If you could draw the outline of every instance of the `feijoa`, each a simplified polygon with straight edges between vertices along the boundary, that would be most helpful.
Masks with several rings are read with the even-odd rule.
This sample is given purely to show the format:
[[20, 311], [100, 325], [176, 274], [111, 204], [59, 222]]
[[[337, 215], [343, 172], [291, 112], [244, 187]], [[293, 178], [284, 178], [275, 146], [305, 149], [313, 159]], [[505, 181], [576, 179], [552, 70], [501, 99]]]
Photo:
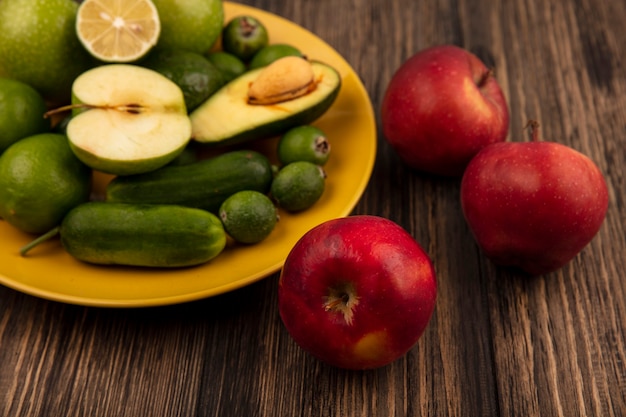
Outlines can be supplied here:
[[268, 45], [259, 50], [251, 59], [249, 65], [249, 69], [259, 68], [270, 64], [280, 58], [291, 56], [303, 57], [304, 56], [298, 48], [288, 44], [277, 44]]
[[326, 173], [321, 166], [307, 161], [297, 161], [289, 164], [280, 169], [274, 178], [271, 185], [270, 192], [277, 205], [287, 211], [292, 212], [298, 212], [309, 208], [315, 204], [320, 198], [324, 192], [325, 186]]
[[230, 53], [222, 51], [215, 51], [206, 55], [207, 59], [221, 71], [226, 81], [230, 81], [245, 72], [247, 68], [244, 62], [236, 56]]
[[201, 104], [226, 83], [226, 79], [222, 72], [204, 55], [194, 52], [183, 50], [164, 49], [153, 52], [142, 62], [142, 66], [149, 68], [165, 76], [179, 86], [183, 92], [187, 111], [191, 112]]
[[268, 30], [259, 20], [251, 16], [244, 15], [233, 18], [227, 23], [222, 32], [222, 47], [225, 52], [231, 53], [245, 62], [249, 61], [260, 49], [268, 45], [269, 41]]
[[318, 127], [310, 125], [303, 125], [288, 130], [280, 139], [277, 146], [277, 156], [282, 165], [286, 165], [293, 162], [302, 161], [307, 161], [319, 165], [325, 165], [329, 158], [331, 148], [325, 133]]
[[258, 191], [245, 190], [236, 193], [225, 200], [220, 207], [219, 214], [221, 220], [227, 233], [236, 241], [240, 243], [251, 244], [257, 243], [265, 239], [274, 229], [278, 219], [277, 211], [275, 206], [268, 196]]

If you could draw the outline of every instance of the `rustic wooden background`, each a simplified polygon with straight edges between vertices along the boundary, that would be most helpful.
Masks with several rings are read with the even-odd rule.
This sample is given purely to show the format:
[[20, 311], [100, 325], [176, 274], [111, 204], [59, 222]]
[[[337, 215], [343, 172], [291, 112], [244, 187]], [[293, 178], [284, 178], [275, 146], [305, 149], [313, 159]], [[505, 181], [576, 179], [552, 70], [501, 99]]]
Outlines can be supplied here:
[[48, 302], [0, 286], [0, 416], [107, 416], [259, 416], [274, 417], [377, 416], [585, 416], [620, 417], [626, 415], [626, 179], [623, 172], [626, 164], [626, 2], [619, 0], [514, 0], [510, 1], [466, 0], [415, 1], [411, 0], [247, 0], [242, 2], [285, 17], [312, 31], [338, 50], [359, 74], [370, 95], [378, 118], [383, 91], [396, 68], [417, 50], [439, 43], [453, 43], [471, 50], [495, 68], [511, 109], [510, 139], [522, 139], [523, 126], [530, 117], [541, 120], [543, 138], [567, 144], [590, 156], [606, 175], [611, 203], [604, 226], [589, 246], [565, 268], [534, 280], [490, 264], [479, 252], [460, 212], [458, 180], [428, 177], [403, 167], [380, 133], [378, 154], [371, 182], [354, 212], [386, 216], [404, 226], [427, 250], [434, 260], [439, 280], [438, 302], [432, 321], [418, 345], [403, 358], [377, 371], [349, 372], [329, 367], [304, 354], [287, 335], [277, 313], [277, 274], [236, 292], [187, 304], [145, 309], [100, 309]]

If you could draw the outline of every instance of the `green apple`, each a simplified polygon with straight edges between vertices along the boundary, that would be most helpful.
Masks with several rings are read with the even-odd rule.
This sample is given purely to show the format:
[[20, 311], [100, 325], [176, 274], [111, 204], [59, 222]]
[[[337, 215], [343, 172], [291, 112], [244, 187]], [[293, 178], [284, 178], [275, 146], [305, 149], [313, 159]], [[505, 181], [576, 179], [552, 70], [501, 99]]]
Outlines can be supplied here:
[[94, 61], [81, 45], [75, 31], [75, 23], [78, 4], [71, 0], [0, 0], [0, 76], [16, 79], [32, 86], [48, 101], [57, 105], [69, 103], [72, 83], [75, 77], [94, 65]]
[[131, 175], [155, 170], [169, 163], [181, 153], [189, 141], [191, 134], [191, 123], [187, 113], [182, 90], [173, 82], [156, 71], [130, 64], [109, 64], [92, 69], [80, 75], [75, 81], [72, 88], [72, 103], [73, 115], [67, 126], [67, 135], [72, 149], [78, 158], [93, 169], [116, 175]]
[[187, 0], [183, 1], [177, 0], [152, 0], [158, 11], [161, 25], [161, 33], [156, 48], [186, 50], [204, 54], [215, 44], [221, 33], [224, 22], [224, 10], [222, 0]]

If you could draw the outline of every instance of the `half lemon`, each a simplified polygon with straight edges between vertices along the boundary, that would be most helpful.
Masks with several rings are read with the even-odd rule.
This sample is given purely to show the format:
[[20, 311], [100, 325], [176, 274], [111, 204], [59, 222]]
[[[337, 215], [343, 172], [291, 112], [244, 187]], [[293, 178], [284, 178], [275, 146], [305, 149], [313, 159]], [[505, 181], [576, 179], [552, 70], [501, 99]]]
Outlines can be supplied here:
[[76, 25], [77, 36], [85, 47], [93, 56], [102, 61], [123, 63], [135, 61], [144, 56], [158, 41], [161, 28], [158, 12], [151, 0], [86, 0], [81, 3], [77, 12]]

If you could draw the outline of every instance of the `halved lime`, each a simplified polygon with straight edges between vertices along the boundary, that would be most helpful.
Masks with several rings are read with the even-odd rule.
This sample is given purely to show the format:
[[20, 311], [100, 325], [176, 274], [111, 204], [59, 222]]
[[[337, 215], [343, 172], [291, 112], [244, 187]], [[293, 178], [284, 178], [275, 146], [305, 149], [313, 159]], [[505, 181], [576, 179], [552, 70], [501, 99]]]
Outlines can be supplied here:
[[144, 56], [157, 42], [159, 38], [161, 25], [158, 12], [151, 0], [133, 0], [129, 1], [109, 0], [85, 0], [80, 6], [77, 13], [76, 24], [77, 36], [87, 50], [96, 58], [105, 62], [130, 62], [135, 61]]

